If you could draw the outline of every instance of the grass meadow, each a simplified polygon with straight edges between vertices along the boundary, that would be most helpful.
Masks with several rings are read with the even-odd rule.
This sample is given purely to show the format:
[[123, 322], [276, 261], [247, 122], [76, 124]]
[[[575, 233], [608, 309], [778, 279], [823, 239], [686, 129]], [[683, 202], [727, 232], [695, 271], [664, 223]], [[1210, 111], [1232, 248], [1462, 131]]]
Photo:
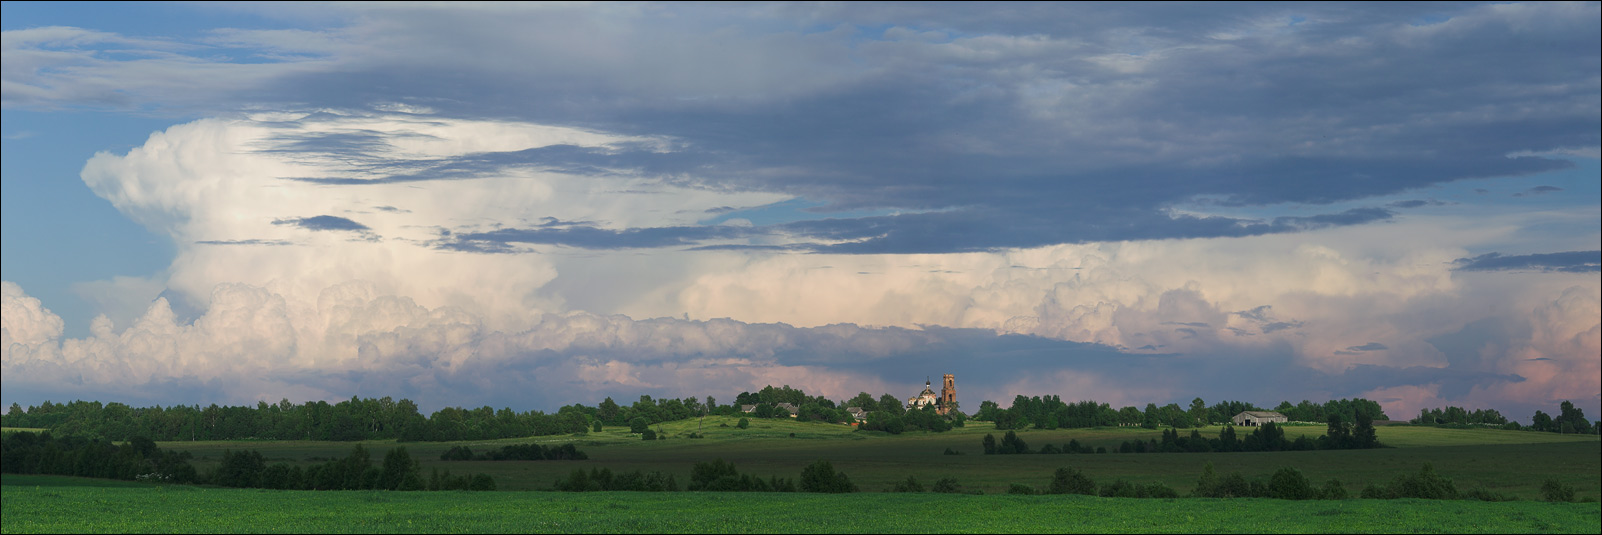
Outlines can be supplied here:
[[[424, 468], [493, 475], [501, 492], [322, 492], [208, 488], [9, 474], [4, 477], [4, 532], [755, 532], [1602, 532], [1602, 444], [1597, 437], [1508, 431], [1388, 426], [1376, 430], [1388, 449], [1308, 452], [1031, 455], [981, 456], [981, 438], [995, 429], [979, 422], [945, 433], [872, 434], [837, 425], [753, 419], [749, 429], [738, 429], [737, 418], [709, 417], [660, 425], [668, 440], [646, 442], [623, 427], [578, 435], [511, 440], [402, 444]], [[1104, 485], [1120, 478], [1135, 483], [1163, 483], [1187, 496], [1208, 461], [1218, 470], [1263, 480], [1280, 467], [1296, 467], [1317, 485], [1338, 477], [1354, 497], [1366, 484], [1381, 484], [1430, 462], [1462, 492], [1481, 488], [1523, 500], [1514, 502], [1400, 500], [1288, 501], [1257, 499], [1121, 499], [1075, 496], [1024, 496], [1003, 494], [1011, 483], [1045, 487], [1056, 467], [1075, 467]], [[741, 493], [547, 493], [553, 482], [575, 469], [663, 471], [687, 486], [692, 464], [716, 458], [733, 462], [743, 474], [796, 478], [804, 466], [818, 459], [829, 460], [865, 492], [848, 495]], [[201, 472], [215, 467], [224, 449], [257, 449], [271, 462], [312, 464], [347, 455], [353, 443], [295, 441], [161, 442], [163, 448], [191, 451]], [[439, 453], [459, 444], [483, 452], [506, 444], [573, 442], [591, 457], [586, 461], [439, 461]], [[1018, 434], [1033, 448], [1072, 440], [1113, 449], [1122, 441], [1158, 438], [1160, 431], [1134, 428], [1029, 430]], [[926, 486], [949, 476], [984, 495], [898, 494], [881, 492], [912, 475]], [[1538, 501], [1540, 484], [1552, 478], [1573, 486], [1584, 503], [1553, 504]], [[1288, 426], [1287, 437], [1322, 435], [1322, 426]], [[363, 442], [378, 460], [395, 442]], [[1203, 436], [1215, 436], [1218, 428], [1203, 428]], [[948, 447], [964, 455], [944, 455]]]

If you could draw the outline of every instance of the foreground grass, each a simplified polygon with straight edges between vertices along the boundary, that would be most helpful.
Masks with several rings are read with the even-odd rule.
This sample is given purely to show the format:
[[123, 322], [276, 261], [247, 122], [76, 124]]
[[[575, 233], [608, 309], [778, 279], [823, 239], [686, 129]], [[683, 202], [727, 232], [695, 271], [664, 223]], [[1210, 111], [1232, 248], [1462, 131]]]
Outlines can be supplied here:
[[[1204, 464], [1210, 462], [1222, 473], [1239, 472], [1248, 477], [1265, 479], [1279, 467], [1296, 467], [1317, 485], [1338, 477], [1354, 496], [1367, 484], [1388, 484], [1397, 474], [1414, 473], [1427, 461], [1462, 490], [1483, 489], [1527, 500], [1539, 499], [1540, 486], [1548, 478], [1573, 486], [1583, 498], [1602, 496], [1602, 443], [1597, 437], [1513, 431], [1390, 426], [1377, 429], [1380, 441], [1395, 447], [1371, 450], [1254, 453], [1041, 455], [984, 456], [979, 442], [986, 433], [999, 434], [990, 424], [978, 423], [943, 433], [916, 432], [893, 436], [829, 424], [753, 419], [748, 430], [735, 427], [739, 418], [715, 417], [659, 425], [668, 440], [644, 442], [624, 428], [607, 428], [599, 433], [485, 441], [403, 444], [426, 472], [436, 468], [457, 474], [486, 473], [495, 479], [500, 490], [543, 491], [575, 469], [608, 468], [616, 472], [637, 470], [672, 474], [684, 485], [694, 464], [720, 457], [735, 464], [743, 474], [795, 478], [806, 465], [825, 458], [867, 492], [879, 492], [912, 475], [927, 485], [943, 477], [956, 477], [965, 487], [1001, 494], [1013, 483], [1042, 487], [1057, 467], [1076, 467], [1103, 485], [1119, 478], [1140, 484], [1161, 483], [1186, 494], [1193, 488]], [[257, 449], [272, 463], [289, 462], [305, 466], [347, 456], [354, 443], [298, 441], [237, 441], [229, 442], [163, 442], [161, 447], [192, 452], [201, 471], [215, 467], [224, 449]], [[591, 457], [586, 461], [494, 462], [439, 461], [440, 453], [463, 444], [481, 453], [507, 444], [536, 443], [550, 445], [574, 442]], [[1161, 431], [1136, 428], [1059, 429], [1019, 432], [1032, 448], [1076, 440], [1087, 445], [1116, 447], [1121, 441], [1158, 439]], [[397, 444], [393, 441], [362, 442], [376, 461]], [[1322, 436], [1323, 426], [1287, 426], [1287, 436]], [[1199, 430], [1206, 436], [1217, 436], [1217, 426]], [[947, 448], [963, 451], [964, 455], [943, 455]], [[685, 438], [694, 431], [706, 438]]]
[[748, 493], [604, 493], [330, 492], [221, 489], [174, 486], [107, 487], [30, 485], [50, 478], [5, 476], [3, 533], [119, 532], [248, 533], [305, 532], [359, 533], [428, 532], [628, 532], [701, 533], [785, 532], [906, 533], [951, 532], [1103, 532], [1148, 533], [1259, 532], [1597, 533], [1602, 511], [1597, 503], [1572, 504], [1409, 500], [1383, 501], [1362, 500], [1297, 502], [1259, 499], [1221, 500], [1202, 499], [1144, 500], [1064, 496], [897, 494], [824, 495]]

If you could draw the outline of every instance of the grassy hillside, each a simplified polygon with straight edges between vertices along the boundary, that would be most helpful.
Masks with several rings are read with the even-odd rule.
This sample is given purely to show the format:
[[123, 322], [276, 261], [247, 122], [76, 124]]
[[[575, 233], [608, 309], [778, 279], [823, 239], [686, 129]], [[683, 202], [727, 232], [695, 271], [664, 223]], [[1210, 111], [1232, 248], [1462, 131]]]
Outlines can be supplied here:
[[541, 533], [684, 532], [693, 533], [790, 532], [803, 533], [1058, 532], [1170, 533], [1241, 532], [1597, 533], [1602, 507], [1595, 503], [1425, 501], [1421, 500], [1310, 502], [1246, 499], [1224, 501], [1207, 499], [1149, 500], [1063, 496], [858, 494], [842, 495], [743, 493], [521, 493], [413, 492], [409, 493], [278, 491], [181, 487], [111, 488], [29, 485], [5, 477], [3, 533], [114, 532], [320, 532], [345, 533], [440, 532], [537, 532]]
[[[750, 429], [738, 429], [734, 417], [707, 417], [704, 423], [693, 420], [665, 423], [660, 428], [670, 439], [645, 443], [622, 427], [573, 436], [494, 441], [402, 444], [424, 467], [447, 469], [456, 474], [483, 472], [494, 476], [501, 490], [544, 490], [576, 468], [606, 467], [616, 471], [642, 470], [672, 473], [685, 485], [693, 463], [719, 458], [733, 462], [742, 472], [763, 476], [796, 477], [805, 465], [822, 458], [830, 461], [866, 491], [880, 491], [911, 475], [927, 483], [953, 476], [966, 486], [992, 493], [1003, 492], [1012, 482], [1040, 487], [1057, 467], [1072, 466], [1103, 483], [1120, 478], [1139, 483], [1160, 482], [1188, 494], [1205, 462], [1212, 462], [1220, 472], [1239, 471], [1249, 477], [1265, 477], [1284, 465], [1298, 468], [1317, 483], [1338, 477], [1354, 495], [1366, 484], [1389, 482], [1397, 473], [1414, 472], [1427, 461], [1444, 475], [1455, 479], [1460, 490], [1482, 488], [1527, 499], [1537, 499], [1540, 483], [1551, 477], [1574, 486], [1582, 496], [1597, 496], [1602, 487], [1602, 445], [1596, 437], [1495, 430], [1459, 430], [1390, 425], [1377, 430], [1380, 440], [1393, 448], [1369, 450], [1251, 453], [1046, 455], [982, 456], [981, 439], [985, 433], [1001, 434], [982, 422], [944, 433], [911, 433], [897, 436], [855, 431], [846, 426], [753, 418]], [[308, 464], [345, 456], [352, 443], [291, 442], [170, 442], [161, 447], [192, 451], [201, 471], [214, 466], [224, 449], [257, 448], [272, 462], [284, 461]], [[507, 444], [532, 442], [546, 444], [575, 443], [591, 457], [588, 461], [493, 462], [439, 462], [439, 454], [452, 446], [467, 445], [479, 453]], [[1115, 448], [1121, 441], [1159, 438], [1160, 431], [1133, 428], [1022, 431], [1020, 435], [1033, 448], [1074, 439], [1089, 445]], [[1287, 426], [1287, 437], [1323, 435], [1321, 426]], [[368, 442], [376, 460], [395, 442]], [[959, 456], [942, 455], [947, 447], [964, 452]], [[1217, 427], [1201, 429], [1205, 436], [1216, 436]], [[684, 438], [693, 431], [706, 438]]]

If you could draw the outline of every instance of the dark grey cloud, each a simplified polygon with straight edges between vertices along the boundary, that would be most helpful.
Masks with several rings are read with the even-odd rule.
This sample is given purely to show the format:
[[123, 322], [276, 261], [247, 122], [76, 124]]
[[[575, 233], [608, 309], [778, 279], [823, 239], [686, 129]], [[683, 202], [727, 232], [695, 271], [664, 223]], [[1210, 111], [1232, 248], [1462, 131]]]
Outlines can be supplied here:
[[1268, 316], [1272, 308], [1271, 305], [1262, 305], [1246, 311], [1235, 312], [1234, 314], [1243, 318], [1260, 322], [1264, 322], [1269, 321]]
[[1513, 197], [1525, 197], [1545, 194], [1564, 190], [1562, 188], [1554, 186], [1544, 185], [1530, 188], [1521, 192], [1510, 195]]
[[[683, 247], [698, 250], [761, 250], [856, 254], [890, 254], [982, 251], [1060, 243], [1188, 237], [1243, 236], [1300, 231], [1326, 227], [1384, 221], [1395, 213], [1378, 208], [1360, 208], [1334, 214], [1276, 218], [1270, 221], [1218, 217], [1170, 216], [1163, 214], [1123, 214], [1102, 210], [1109, 218], [1087, 221], [1084, 213], [1064, 217], [1044, 216], [1027, 220], [1015, 215], [981, 213], [973, 209], [851, 218], [829, 218], [755, 227], [713, 226], [690, 226], [607, 229], [590, 222], [545, 224], [532, 228], [505, 228], [488, 231], [454, 232], [435, 245], [444, 248], [473, 252], [511, 252], [510, 244], [537, 244], [599, 249]], [[764, 238], [810, 239], [815, 243], [773, 244], [705, 244], [715, 240]]]
[[695, 246], [704, 241], [740, 237], [749, 233], [748, 229], [741, 227], [718, 226], [670, 227], [607, 229], [584, 223], [573, 224], [552, 220], [534, 228], [521, 229], [509, 228], [480, 232], [454, 233], [435, 245], [440, 247], [471, 252], [478, 248], [485, 252], [509, 252], [509, 246], [518, 244], [539, 245], [552, 245], [590, 249], [613, 249], [687, 247]]
[[273, 246], [279, 246], [292, 245], [294, 242], [283, 240], [249, 239], [243, 240], [203, 240], [192, 242], [196, 244], [209, 245], [250, 245]]
[[1417, 208], [1427, 206], [1444, 206], [1454, 204], [1454, 203], [1431, 199], [1427, 200], [1413, 199], [1415, 200], [1396, 201], [1386, 205], [1387, 208], [1403, 209]]
[[1531, 271], [1581, 273], [1602, 271], [1602, 251], [1572, 251], [1567, 252], [1521, 255], [1504, 255], [1500, 253], [1488, 253], [1470, 258], [1461, 258], [1454, 261], [1455, 270], [1462, 271]]
[[[1246, 218], [1171, 214], [1171, 208], [1204, 199], [1235, 208], [1349, 202], [1465, 179], [1521, 175], [1569, 168], [1565, 159], [1507, 156], [1602, 144], [1602, 86], [1594, 75], [1602, 61], [1596, 4], [1529, 4], [1327, 4], [1147, 5], [1106, 4], [751, 6], [665, 5], [621, 17], [611, 10], [572, 6], [485, 11], [418, 5], [334, 8], [330, 49], [318, 51], [319, 64], [279, 70], [244, 89], [223, 83], [206, 98], [127, 93], [116, 98], [157, 108], [393, 110], [397, 102], [431, 111], [402, 114], [411, 122], [461, 118], [526, 121], [671, 141], [672, 151], [647, 142], [595, 147], [563, 145], [435, 159], [394, 160], [388, 134], [363, 130], [281, 136], [263, 150], [339, 159], [350, 174], [283, 178], [338, 187], [466, 179], [527, 167], [582, 176], [621, 173], [685, 187], [785, 193], [820, 203], [818, 219], [778, 225], [731, 237], [725, 229], [506, 229], [439, 244], [453, 249], [508, 253], [516, 243], [602, 248], [649, 247], [795, 249], [836, 253], [959, 252], [1102, 241], [1246, 236], [1383, 222], [1421, 200], [1316, 215]], [[774, 234], [835, 243], [825, 246], [712, 243]], [[827, 219], [828, 214], [859, 210], [899, 214]], [[353, 230], [334, 221], [313, 222], [306, 229]], [[304, 120], [338, 119], [322, 111]], [[1520, 195], [1558, 189], [1542, 185]]]
[[[552, 147], [374, 168], [371, 179], [299, 177], [330, 185], [466, 178], [517, 165], [576, 174], [622, 171], [703, 187], [781, 192], [825, 203], [824, 210], [889, 209], [924, 213], [792, 223], [781, 231], [854, 240], [818, 250], [833, 252], [946, 252], [1110, 240], [1238, 236], [1377, 222], [1392, 216], [1383, 208], [1252, 221], [1202, 216], [1170, 217], [1165, 208], [1205, 196], [1233, 206], [1335, 203], [1394, 193], [1462, 179], [1522, 175], [1568, 168], [1569, 161], [1506, 154], [1599, 144], [1598, 34], [1592, 5], [1240, 5], [1207, 7], [1049, 4], [991, 10], [951, 4], [891, 10], [882, 6], [717, 10], [687, 4], [648, 14], [627, 34], [599, 32], [605, 14], [581, 9], [487, 14], [407, 8], [382, 13], [396, 38], [394, 53], [351, 60], [337, 72], [311, 72], [284, 79], [262, 94], [336, 107], [362, 108], [373, 102], [412, 102], [434, 107], [440, 116], [517, 119], [677, 140], [677, 149]], [[647, 238], [689, 230], [601, 236], [591, 231], [525, 237], [535, 242], [679, 244], [694, 238]], [[381, 143], [360, 133], [293, 141], [299, 149], [369, 151]], [[780, 32], [706, 32], [709, 27], [757, 19]], [[486, 59], [503, 50], [524, 50], [519, 67]], [[585, 43], [621, 52], [614, 58], [587, 57]], [[760, 73], [733, 67], [761, 63]], [[1394, 209], [1423, 206], [1403, 200]]]
[[328, 215], [320, 215], [306, 218], [293, 218], [274, 220], [273, 225], [289, 225], [316, 231], [342, 231], [365, 232], [370, 231], [369, 227], [349, 219], [341, 217]]
[[1304, 323], [1297, 321], [1299, 322], [1274, 322], [1266, 324], [1262, 328], [1262, 333], [1267, 334], [1281, 330], [1301, 327]]

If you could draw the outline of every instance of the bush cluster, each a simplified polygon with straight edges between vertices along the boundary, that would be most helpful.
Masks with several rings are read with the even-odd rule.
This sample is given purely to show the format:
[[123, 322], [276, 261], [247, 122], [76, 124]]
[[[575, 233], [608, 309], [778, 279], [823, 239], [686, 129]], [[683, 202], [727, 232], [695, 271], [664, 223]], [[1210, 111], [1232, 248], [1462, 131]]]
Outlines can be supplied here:
[[476, 456], [468, 446], [454, 446], [441, 454], [440, 459], [444, 461], [530, 461], [553, 460], [587, 460], [588, 456], [571, 443], [548, 447], [537, 444], [508, 445]]
[[671, 474], [665, 476], [659, 472], [652, 472], [648, 474], [638, 470], [615, 475], [610, 469], [600, 468], [586, 472], [582, 470], [574, 470], [567, 478], [558, 480], [553, 487], [557, 491], [572, 492], [613, 491], [672, 492], [679, 490], [676, 480]]
[[75, 437], [58, 438], [49, 433], [16, 432], [6, 434], [0, 440], [0, 471], [8, 473], [61, 475], [112, 479], [161, 481], [177, 483], [189, 483], [198, 479], [196, 471], [188, 462], [191, 456], [188, 452], [163, 451], [156, 446], [155, 442], [143, 437], [134, 437], [120, 446], [101, 440], [91, 440]]

